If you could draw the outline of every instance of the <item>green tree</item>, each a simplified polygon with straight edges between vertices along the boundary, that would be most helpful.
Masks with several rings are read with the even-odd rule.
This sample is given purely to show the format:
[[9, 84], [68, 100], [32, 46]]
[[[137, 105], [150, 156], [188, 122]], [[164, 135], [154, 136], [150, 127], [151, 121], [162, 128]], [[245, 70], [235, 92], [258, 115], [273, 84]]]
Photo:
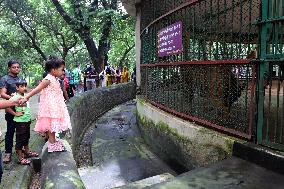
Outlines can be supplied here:
[[[58, 12], [69, 26], [71, 27], [74, 32], [76, 32], [83, 41], [86, 47], [89, 54], [91, 60], [95, 67], [99, 72], [102, 68], [104, 61], [108, 59], [107, 55], [110, 47], [110, 40], [109, 40], [112, 24], [113, 14], [118, 11], [118, 0], [94, 0], [89, 2], [80, 0], [69, 0], [64, 4], [65, 8], [58, 0], [52, 0]], [[100, 38], [97, 44], [92, 35], [92, 25], [94, 22], [95, 18], [100, 21], [101, 24], [96, 26], [100, 32]]]
[[[57, 55], [62, 57], [66, 62], [68, 67], [71, 68], [76, 64], [84, 64], [91, 61], [96, 65], [97, 71], [100, 71], [104, 60], [120, 66], [125, 65], [130, 66], [135, 64], [134, 43], [134, 19], [128, 16], [122, 8], [120, 3], [116, 1], [80, 1], [68, 0], [60, 2], [53, 1], [31, 0], [0, 0], [0, 73], [4, 74], [7, 70], [6, 63], [9, 59], [17, 59], [21, 61], [23, 65], [23, 74], [38, 77], [42, 75], [43, 69], [43, 61], [50, 55]], [[60, 6], [70, 17], [72, 21], [69, 25], [61, 15], [57, 13]]]

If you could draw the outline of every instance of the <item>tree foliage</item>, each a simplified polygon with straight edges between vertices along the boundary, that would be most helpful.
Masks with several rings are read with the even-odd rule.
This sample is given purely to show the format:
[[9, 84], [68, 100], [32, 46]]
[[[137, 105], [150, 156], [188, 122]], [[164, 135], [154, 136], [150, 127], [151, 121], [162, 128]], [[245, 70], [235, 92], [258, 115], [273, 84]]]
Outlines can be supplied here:
[[92, 62], [97, 70], [100, 71], [106, 61], [121, 66], [126, 65], [132, 68], [135, 63], [134, 56], [134, 19], [125, 12], [119, 1], [115, 0], [67, 0], [63, 1], [53, 0], [44, 1], [40, 0], [0, 0], [0, 61], [1, 67], [0, 71], [3, 75], [6, 71], [6, 62], [10, 59], [17, 59], [22, 62], [24, 69], [23, 74], [40, 77], [43, 66], [43, 61], [51, 54], [60, 56], [66, 61], [67, 67], [71, 68], [78, 63], [83, 66], [88, 62]]

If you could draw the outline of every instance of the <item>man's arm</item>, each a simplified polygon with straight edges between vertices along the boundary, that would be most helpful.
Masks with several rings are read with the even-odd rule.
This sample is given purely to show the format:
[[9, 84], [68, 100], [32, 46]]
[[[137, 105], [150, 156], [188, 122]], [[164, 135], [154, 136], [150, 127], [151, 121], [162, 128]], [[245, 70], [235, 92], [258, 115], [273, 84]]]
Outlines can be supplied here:
[[3, 76], [0, 81], [0, 89], [1, 89], [0, 93], [2, 98], [8, 100], [11, 98], [11, 97], [12, 96], [7, 94], [6, 78], [7, 77]]
[[14, 106], [18, 105], [19, 101], [19, 99], [18, 99], [14, 101], [10, 100], [0, 100], [0, 108], [2, 109]]
[[2, 87], [4, 88], [1, 88], [1, 97], [4, 99], [8, 100], [12, 97], [11, 96], [7, 94], [7, 90], [6, 87]]

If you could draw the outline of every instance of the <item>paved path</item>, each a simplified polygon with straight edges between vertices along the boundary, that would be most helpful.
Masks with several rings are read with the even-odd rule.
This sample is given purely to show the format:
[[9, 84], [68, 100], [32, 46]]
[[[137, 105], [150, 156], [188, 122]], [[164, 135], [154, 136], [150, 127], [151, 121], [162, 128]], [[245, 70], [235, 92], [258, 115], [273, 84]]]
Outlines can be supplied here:
[[79, 172], [87, 189], [105, 189], [120, 186], [128, 183], [146, 178], [164, 173], [169, 173], [175, 175], [175, 172], [173, 171], [162, 161], [154, 154], [144, 144], [137, 127], [135, 114], [136, 106], [135, 102], [130, 102], [125, 104], [118, 106], [107, 113], [98, 120], [88, 132], [92, 132], [93, 137], [92, 153], [93, 167], [84, 167], [79, 169]]

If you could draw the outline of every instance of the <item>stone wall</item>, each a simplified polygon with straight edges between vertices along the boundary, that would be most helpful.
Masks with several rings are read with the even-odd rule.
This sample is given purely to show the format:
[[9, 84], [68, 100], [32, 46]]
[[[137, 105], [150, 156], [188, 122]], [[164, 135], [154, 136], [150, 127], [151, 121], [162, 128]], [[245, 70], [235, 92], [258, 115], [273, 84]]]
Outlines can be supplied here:
[[179, 118], [157, 108], [148, 103], [141, 98], [137, 98], [137, 114], [139, 127], [142, 135], [147, 144], [149, 144], [155, 152], [169, 164], [174, 164], [175, 167], [179, 166], [185, 171], [193, 169], [197, 167], [204, 166], [221, 160], [231, 156], [232, 152], [233, 144], [236, 139], [207, 128], [203, 127], [191, 122]]
[[136, 85], [132, 82], [126, 83], [117, 85], [113, 85], [109, 87], [97, 88], [93, 90], [89, 91], [77, 96], [73, 97], [68, 105], [68, 110], [71, 118], [72, 130], [72, 138], [71, 136], [72, 150], [75, 158], [77, 161], [77, 153], [79, 149], [85, 132], [90, 125], [100, 116], [114, 107], [118, 105], [128, 101], [134, 99], [136, 94]]
[[47, 150], [47, 142], [45, 146], [44, 146], [41, 158], [42, 165], [41, 166], [41, 188], [44, 189], [64, 189], [62, 188], [71, 189], [85, 189], [85, 187], [82, 181], [78, 172], [77, 167], [72, 154], [71, 148], [67, 141], [63, 140], [62, 141], [66, 149], [66, 151], [65, 152], [55, 153], [48, 153]]

